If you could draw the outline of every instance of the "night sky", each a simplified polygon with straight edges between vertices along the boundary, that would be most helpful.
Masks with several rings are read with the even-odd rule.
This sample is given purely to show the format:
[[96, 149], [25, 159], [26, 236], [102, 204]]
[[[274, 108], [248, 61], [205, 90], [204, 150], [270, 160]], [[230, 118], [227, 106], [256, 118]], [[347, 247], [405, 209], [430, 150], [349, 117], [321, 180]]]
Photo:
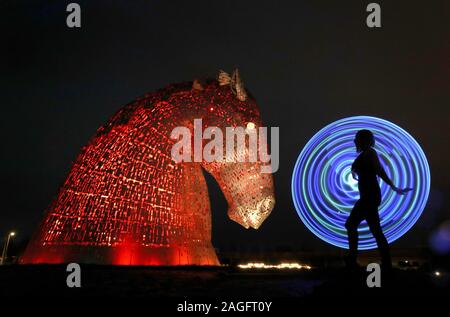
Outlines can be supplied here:
[[280, 168], [275, 175], [277, 205], [260, 230], [246, 230], [227, 218], [225, 200], [217, 184], [208, 178], [213, 218], [213, 244], [220, 248], [265, 249], [285, 246], [296, 249], [324, 251], [334, 249], [314, 236], [298, 218], [291, 199], [290, 182], [295, 160], [306, 142], [323, 126], [343, 117], [358, 115], [372, 115], [392, 121], [411, 133], [421, 145], [429, 160], [432, 178], [431, 195], [426, 209], [418, 222], [395, 246], [409, 248], [426, 246], [431, 232], [443, 221], [450, 218], [450, 150], [450, 3], [446, 1], [396, 1], [380, 2], [382, 9], [382, 29], [370, 29], [365, 25], [367, 1], [305, 1], [150, 1], [78, 1], [82, 10], [82, 29], [67, 29], [65, 8], [70, 1], [1, 1], [0, 8], [1, 48], [0, 52], [1, 130], [2, 139], [0, 172], [1, 182], [0, 235], [5, 235], [11, 228], [17, 231], [17, 239], [28, 239], [63, 181], [80, 149], [109, 117], [125, 104], [146, 93], [176, 82], [216, 76], [218, 69], [230, 70], [238, 65], [246, 85], [258, 101], [265, 126], [280, 126]]

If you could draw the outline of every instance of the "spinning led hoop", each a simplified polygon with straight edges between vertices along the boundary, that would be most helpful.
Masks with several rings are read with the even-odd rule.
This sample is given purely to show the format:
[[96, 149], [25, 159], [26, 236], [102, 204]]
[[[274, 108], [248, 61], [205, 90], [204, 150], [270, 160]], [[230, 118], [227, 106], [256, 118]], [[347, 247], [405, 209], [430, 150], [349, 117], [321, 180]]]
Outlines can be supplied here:
[[[428, 163], [424, 153], [419, 145], [410, 134], [395, 124], [379, 118], [367, 116], [356, 116], [342, 119], [328, 125], [315, 134], [300, 153], [294, 168], [292, 179], [292, 195], [296, 210], [303, 223], [319, 238], [333, 245], [343, 248], [348, 248], [347, 232], [344, 225], [355, 203], [359, 199], [358, 184], [351, 175], [351, 166], [357, 155], [353, 141], [357, 130], [367, 129], [373, 132], [375, 139], [375, 148], [382, 164], [395, 185], [400, 188], [414, 188], [405, 195], [396, 194], [385, 182], [380, 181], [382, 200], [379, 211], [383, 231], [389, 243], [398, 239], [412, 227], [420, 216], [426, 204], [430, 188], [430, 173]], [[376, 249], [376, 242], [369, 230], [367, 223], [363, 221], [359, 227], [359, 250]]]

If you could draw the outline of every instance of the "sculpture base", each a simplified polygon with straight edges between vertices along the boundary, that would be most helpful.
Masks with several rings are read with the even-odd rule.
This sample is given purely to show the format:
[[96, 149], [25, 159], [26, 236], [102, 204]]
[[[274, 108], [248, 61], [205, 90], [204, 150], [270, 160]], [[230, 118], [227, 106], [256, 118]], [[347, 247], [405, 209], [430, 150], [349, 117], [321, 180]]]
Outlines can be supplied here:
[[53, 264], [68, 263], [72, 262], [90, 264], [108, 265], [163, 266], [192, 265], [209, 265], [213, 266], [220, 265], [213, 246], [202, 246], [188, 247], [182, 246], [170, 247], [138, 246], [119, 246], [115, 247], [109, 246], [102, 247], [81, 245], [41, 245], [27, 250], [20, 260], [20, 264]]

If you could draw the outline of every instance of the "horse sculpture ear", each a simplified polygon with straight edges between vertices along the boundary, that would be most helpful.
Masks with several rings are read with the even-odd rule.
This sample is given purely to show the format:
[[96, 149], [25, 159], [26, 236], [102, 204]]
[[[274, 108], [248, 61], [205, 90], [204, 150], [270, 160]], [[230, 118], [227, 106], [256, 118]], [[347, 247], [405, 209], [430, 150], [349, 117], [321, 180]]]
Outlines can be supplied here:
[[237, 97], [240, 101], [245, 101], [247, 97], [243, 82], [240, 77], [239, 74], [239, 70], [236, 68], [233, 73], [232, 76], [232, 88], [235, 93]]
[[226, 72], [222, 70], [219, 71], [218, 79], [219, 85], [222, 86], [226, 85], [231, 84], [231, 79], [230, 75]]
[[229, 74], [222, 70], [219, 71], [218, 80], [220, 86], [229, 85], [230, 85], [232, 91], [240, 101], [245, 101], [247, 97], [246, 91], [245, 90], [244, 85], [239, 75], [239, 70], [235, 69], [232, 74], [231, 77]]

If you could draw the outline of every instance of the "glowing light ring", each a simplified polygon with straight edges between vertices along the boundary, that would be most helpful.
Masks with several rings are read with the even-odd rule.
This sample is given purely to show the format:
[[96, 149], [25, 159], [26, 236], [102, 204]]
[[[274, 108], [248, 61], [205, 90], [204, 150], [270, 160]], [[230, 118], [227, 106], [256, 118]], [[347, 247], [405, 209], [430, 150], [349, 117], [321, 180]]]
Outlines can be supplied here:
[[[295, 165], [292, 178], [292, 194], [295, 207], [299, 216], [308, 229], [321, 239], [333, 245], [343, 248], [348, 248], [347, 232], [344, 225], [355, 203], [359, 199], [358, 184], [351, 176], [351, 164], [357, 156], [353, 140], [357, 130], [366, 129], [373, 131], [376, 141], [375, 148], [388, 175], [398, 188], [413, 187], [412, 191], [403, 196], [392, 191], [387, 184], [380, 180], [382, 200], [379, 210], [382, 228], [389, 243], [395, 241], [408, 231], [417, 221], [426, 205], [430, 188], [430, 173], [428, 163], [424, 153], [419, 145], [410, 134], [395, 124], [379, 118], [366, 116], [356, 116], [339, 120], [326, 126], [313, 136], [301, 152]], [[376, 249], [376, 242], [369, 230], [367, 223], [363, 221], [359, 227], [359, 250]]]

